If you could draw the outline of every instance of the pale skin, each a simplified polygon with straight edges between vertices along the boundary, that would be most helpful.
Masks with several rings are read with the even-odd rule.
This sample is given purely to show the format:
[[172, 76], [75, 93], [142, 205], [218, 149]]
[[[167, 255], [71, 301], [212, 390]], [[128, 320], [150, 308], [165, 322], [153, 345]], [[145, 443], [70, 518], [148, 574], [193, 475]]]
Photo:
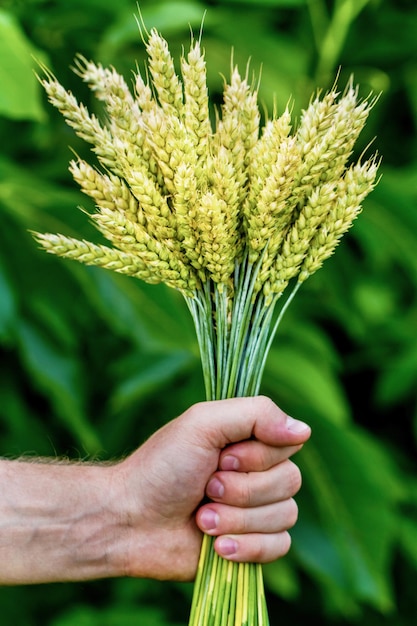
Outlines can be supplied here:
[[87, 580], [109, 577], [127, 576], [188, 581], [195, 577], [203, 531], [216, 537], [215, 549], [221, 556], [234, 561], [268, 562], [284, 556], [290, 548], [289, 530], [297, 520], [297, 506], [293, 498], [301, 486], [301, 472], [290, 459], [310, 437], [310, 427], [288, 416], [266, 397], [256, 397], [198, 403], [159, 430], [125, 460], [113, 464], [35, 462], [0, 460], [0, 584], [7, 585]]

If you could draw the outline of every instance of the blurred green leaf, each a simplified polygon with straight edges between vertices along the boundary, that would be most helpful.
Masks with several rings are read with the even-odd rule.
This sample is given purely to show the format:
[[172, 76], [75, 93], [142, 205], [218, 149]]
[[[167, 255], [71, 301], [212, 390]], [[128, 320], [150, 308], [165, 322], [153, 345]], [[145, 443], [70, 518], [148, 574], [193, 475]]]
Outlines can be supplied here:
[[39, 85], [34, 73], [35, 63], [32, 58], [34, 54], [40, 61], [42, 56], [25, 36], [18, 23], [11, 14], [0, 8], [0, 82], [2, 86], [0, 93], [0, 114], [15, 119], [26, 119], [40, 121], [45, 120], [45, 113], [42, 105]]
[[[201, 3], [191, 0], [179, 0], [154, 3], [139, 3], [140, 13], [146, 29], [156, 28], [167, 37], [171, 38], [178, 34], [185, 38], [189, 39], [190, 33], [190, 28], [195, 32], [199, 30], [203, 21], [205, 10]], [[127, 45], [133, 44], [137, 48], [136, 58], [142, 58], [144, 50], [143, 44], [141, 40], [140, 27], [133, 17], [132, 7], [128, 6], [125, 11], [121, 11], [117, 19], [104, 33], [97, 52], [97, 57], [104, 63], [113, 62], [119, 51]], [[210, 14], [207, 19], [210, 21]]]
[[[8, 214], [25, 229], [54, 229], [63, 230], [67, 233], [72, 232], [80, 225], [87, 228], [85, 217], [77, 208], [83, 196], [74, 189], [69, 189], [57, 184], [52, 180], [45, 179], [36, 173], [0, 155], [0, 210]], [[37, 245], [33, 243], [34, 249]]]
[[[219, 72], [226, 76], [230, 65], [229, 61], [233, 50], [233, 60], [243, 72], [250, 61], [250, 70], [256, 77], [260, 75], [259, 90], [259, 99], [262, 107], [270, 112], [275, 104], [278, 111], [282, 111], [291, 99], [295, 116], [308, 103], [304, 92], [305, 84], [304, 77], [308, 56], [306, 49], [298, 45], [294, 38], [282, 32], [279, 38], [271, 27], [271, 15], [261, 10], [236, 11], [233, 7], [229, 8], [225, 7], [213, 28], [203, 32], [203, 41], [206, 51], [208, 80], [209, 86], [213, 89], [216, 83], [221, 86], [218, 81]], [[262, 31], [262, 37], [255, 41], [248, 51], [247, 42], [251, 40], [254, 30]]]
[[17, 299], [17, 294], [0, 256], [0, 341], [6, 342], [10, 337], [14, 325], [18, 310]]
[[406, 558], [413, 563], [414, 567], [417, 563], [417, 523], [415, 518], [409, 518], [404, 516], [401, 520], [398, 530], [398, 535], [402, 550]]
[[92, 268], [70, 261], [65, 263], [69, 272], [77, 278], [81, 291], [80, 296], [92, 305], [113, 330], [121, 335], [133, 339], [136, 343], [149, 349], [188, 347], [197, 350], [191, 319], [182, 296], [164, 285], [149, 285], [141, 283], [136, 278], [120, 276], [110, 271], [99, 268]]
[[58, 619], [51, 622], [51, 626], [83, 626], [138, 626], [139, 623], [142, 626], [176, 626], [165, 618], [163, 611], [157, 608], [141, 607], [138, 608], [114, 607], [106, 609], [96, 609], [86, 606], [80, 606], [73, 609]]
[[417, 267], [417, 256], [414, 249], [417, 244], [417, 171], [415, 167], [396, 170], [385, 167], [381, 181], [366, 204], [366, 208], [355, 226], [354, 232], [355, 236], [381, 270], [388, 271], [390, 264], [395, 263], [401, 266], [407, 272], [416, 287]]
[[[206, 10], [204, 6], [201, 2], [193, 0], [170, 0], [157, 3], [151, 3], [144, 5], [141, 14], [147, 29], [155, 28], [161, 32], [166, 33], [164, 36], [168, 37], [176, 32], [183, 32], [190, 29], [199, 28], [203, 22], [204, 15]], [[208, 15], [209, 20], [211, 15]]]
[[45, 425], [39, 422], [33, 405], [33, 393], [28, 398], [28, 391], [24, 384], [15, 377], [9, 360], [9, 368], [4, 368], [0, 382], [0, 426], [2, 434], [0, 456], [17, 457], [24, 455], [45, 455], [49, 456], [54, 452], [45, 430]]
[[381, 279], [376, 281], [374, 277], [361, 276], [357, 279], [352, 296], [363, 320], [368, 327], [382, 323], [392, 315], [395, 314], [396, 304], [395, 295], [388, 285]]
[[129, 406], [135, 405], [153, 392], [157, 391], [159, 387], [175, 378], [192, 364], [200, 364], [189, 352], [175, 351], [167, 353], [136, 354], [131, 357], [118, 362], [116, 375], [119, 380], [110, 399], [111, 411], [118, 412]]
[[308, 0], [218, 0], [220, 4], [240, 4], [255, 5], [258, 7], [271, 7], [269, 6], [284, 8], [298, 7], [306, 4]]
[[55, 345], [50, 338], [29, 322], [21, 320], [18, 326], [17, 331], [20, 352], [28, 370], [32, 374], [34, 382], [50, 401], [57, 416], [61, 418], [69, 430], [74, 435], [77, 444], [83, 447], [84, 452], [91, 454], [97, 453], [101, 449], [100, 440], [89, 421], [83, 405], [84, 391], [80, 361], [73, 355], [65, 353], [61, 346]]
[[398, 354], [392, 355], [390, 359], [382, 370], [375, 391], [375, 398], [380, 406], [389, 406], [399, 401], [404, 395], [408, 395], [411, 390], [413, 396], [416, 388], [417, 376], [417, 344], [412, 340], [407, 343], [404, 350]]
[[[304, 488], [309, 491], [309, 497], [300, 506], [300, 515], [308, 524], [294, 529], [294, 544], [300, 558], [306, 561], [306, 566], [314, 568], [330, 583], [339, 587], [338, 596], [343, 600], [359, 598], [373, 604], [383, 612], [393, 607], [393, 593], [390, 569], [390, 554], [393, 546], [398, 543], [398, 526], [399, 506], [406, 496], [401, 477], [387, 451], [368, 435], [357, 429], [340, 428], [324, 418], [310, 420], [313, 427], [312, 439], [299, 455], [306, 478]], [[311, 518], [314, 507], [319, 515], [319, 527], [313, 531], [321, 535], [327, 547], [328, 556], [318, 540], [313, 540], [309, 534], [317, 524]]]
[[263, 565], [263, 570], [264, 580], [267, 588], [278, 595], [288, 599], [294, 600], [299, 597], [300, 591], [300, 587], [295, 570], [291, 567], [287, 558], [283, 558], [271, 563]]
[[299, 414], [303, 407], [308, 407], [310, 411], [317, 413], [337, 424], [342, 425], [348, 423], [350, 416], [350, 410], [342, 387], [336, 376], [325, 360], [320, 360], [320, 355], [313, 352], [303, 352], [303, 346], [281, 345], [278, 340], [272, 348], [267, 363], [262, 388], [268, 393], [279, 399], [279, 403]]

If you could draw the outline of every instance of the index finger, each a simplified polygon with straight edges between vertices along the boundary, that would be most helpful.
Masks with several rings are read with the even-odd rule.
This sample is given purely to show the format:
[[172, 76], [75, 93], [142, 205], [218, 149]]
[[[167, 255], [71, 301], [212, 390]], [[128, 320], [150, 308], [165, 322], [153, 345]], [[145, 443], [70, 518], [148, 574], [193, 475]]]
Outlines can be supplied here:
[[219, 470], [232, 470], [242, 472], [259, 472], [267, 470], [276, 465], [288, 459], [302, 448], [302, 444], [295, 446], [271, 446], [256, 440], [248, 440], [227, 446], [220, 454], [219, 465]]

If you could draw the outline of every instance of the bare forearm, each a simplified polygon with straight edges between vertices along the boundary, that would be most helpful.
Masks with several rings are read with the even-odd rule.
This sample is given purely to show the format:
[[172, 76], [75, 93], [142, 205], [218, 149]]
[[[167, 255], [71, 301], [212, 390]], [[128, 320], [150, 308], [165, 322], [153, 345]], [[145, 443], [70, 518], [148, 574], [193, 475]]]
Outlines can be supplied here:
[[113, 488], [113, 468], [83, 464], [57, 464], [0, 460], [0, 585], [90, 579], [122, 574], [123, 565], [119, 556], [120, 548], [115, 541], [116, 536], [123, 540], [120, 516], [117, 511], [116, 492]]

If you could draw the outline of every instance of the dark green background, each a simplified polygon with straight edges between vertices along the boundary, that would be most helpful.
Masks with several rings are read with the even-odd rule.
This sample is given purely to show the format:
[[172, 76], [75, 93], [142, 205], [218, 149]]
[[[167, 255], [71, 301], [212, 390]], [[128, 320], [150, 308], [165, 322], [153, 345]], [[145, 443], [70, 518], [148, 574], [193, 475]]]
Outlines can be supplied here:
[[[370, 143], [383, 157], [381, 182], [364, 204], [363, 212], [332, 258], [301, 289], [283, 321], [269, 357], [262, 390], [286, 410], [313, 425], [313, 437], [296, 459], [303, 472], [303, 487], [298, 496], [299, 521], [292, 532], [293, 546], [288, 556], [264, 569], [272, 624], [308, 624], [312, 619], [327, 626], [362, 625], [414, 626], [417, 612], [417, 503], [416, 451], [417, 309], [417, 5], [414, 0], [251, 0], [175, 1], [142, 0], [141, 9], [146, 26], [159, 28], [176, 56], [189, 44], [190, 26], [198, 32], [205, 10], [204, 35], [212, 100], [221, 99], [222, 75], [229, 75], [231, 47], [243, 73], [249, 56], [256, 74], [262, 67], [261, 106], [281, 110], [292, 96], [295, 119], [317, 87], [330, 88], [338, 71], [342, 87], [352, 72], [363, 94], [383, 92], [357, 145], [357, 156]], [[136, 3], [130, 0], [0, 0], [0, 455], [34, 454], [106, 459], [123, 456], [166, 421], [204, 397], [198, 354], [192, 323], [181, 297], [174, 291], [54, 258], [39, 251], [27, 230], [62, 231], [91, 239], [95, 235], [77, 206], [88, 202], [75, 186], [67, 170], [72, 150], [88, 158], [90, 152], [49, 105], [34, 75], [34, 57], [47, 64], [62, 82], [94, 111], [97, 105], [70, 68], [76, 53], [117, 68], [128, 78], [137, 61], [143, 67], [144, 54], [135, 19]], [[0, 589], [0, 622], [6, 626], [159, 626], [187, 623], [191, 586], [136, 580], [114, 580], [88, 583]]]

